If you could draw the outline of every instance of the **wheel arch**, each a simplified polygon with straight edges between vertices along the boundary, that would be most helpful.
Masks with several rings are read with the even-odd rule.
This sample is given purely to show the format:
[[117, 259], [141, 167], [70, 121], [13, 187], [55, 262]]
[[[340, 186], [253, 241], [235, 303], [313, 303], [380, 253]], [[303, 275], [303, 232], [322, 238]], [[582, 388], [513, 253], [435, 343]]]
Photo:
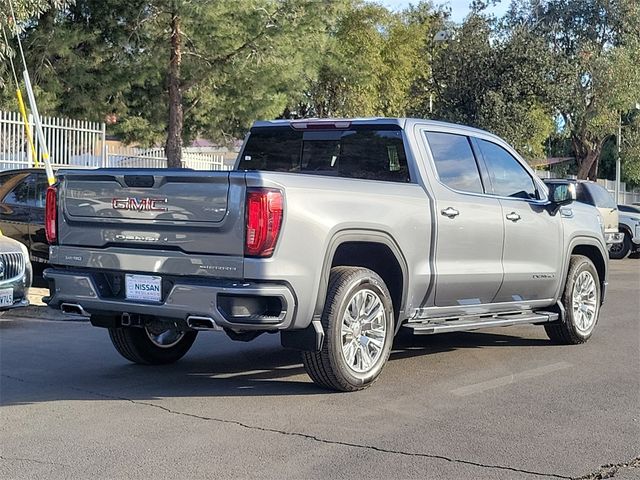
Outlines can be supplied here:
[[400, 322], [397, 321], [404, 315], [408, 286], [408, 268], [407, 263], [398, 245], [388, 233], [374, 230], [344, 230], [336, 233], [330, 241], [324, 258], [316, 302], [314, 310], [314, 319], [319, 319], [324, 308], [331, 268], [335, 266], [355, 266], [368, 268], [376, 272], [385, 282], [391, 294], [396, 322], [396, 332], [399, 328]]
[[593, 263], [597, 271], [601, 288], [601, 303], [604, 302], [606, 288], [607, 284], [608, 262], [608, 255], [604, 252], [601, 244], [595, 239], [588, 237], [580, 237], [575, 239], [571, 242], [563, 273], [563, 279], [558, 299], [565, 288], [568, 272], [570, 259], [572, 255], [582, 255], [590, 259]]
[[622, 232], [623, 232], [629, 235], [633, 238], [633, 233], [631, 229], [628, 225], [621, 223], [619, 225], [619, 231]]

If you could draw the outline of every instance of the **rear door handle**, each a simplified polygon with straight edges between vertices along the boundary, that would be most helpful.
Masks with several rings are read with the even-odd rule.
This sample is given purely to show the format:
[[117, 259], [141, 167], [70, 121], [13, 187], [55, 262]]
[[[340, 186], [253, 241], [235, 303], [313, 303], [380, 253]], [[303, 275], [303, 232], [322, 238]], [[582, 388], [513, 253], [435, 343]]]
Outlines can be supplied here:
[[506, 218], [511, 221], [516, 222], [521, 219], [520, 215], [515, 212], [512, 212], [508, 214], [507, 213]]
[[441, 209], [441, 214], [448, 217], [449, 218], [453, 218], [459, 215], [459, 211], [452, 207], [448, 207], [442, 210]]

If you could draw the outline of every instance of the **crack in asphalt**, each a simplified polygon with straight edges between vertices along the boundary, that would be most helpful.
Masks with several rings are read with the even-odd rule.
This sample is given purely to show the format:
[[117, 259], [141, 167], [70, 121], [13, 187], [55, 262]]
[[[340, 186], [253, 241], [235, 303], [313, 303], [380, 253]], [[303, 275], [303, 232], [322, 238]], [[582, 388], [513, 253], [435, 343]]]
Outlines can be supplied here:
[[54, 462], [50, 461], [46, 461], [29, 458], [17, 457], [8, 457], [0, 454], [0, 460], [5, 461], [20, 461], [29, 462], [46, 465], [52, 465], [56, 466], [69, 467], [69, 465]]
[[638, 468], [640, 468], [640, 455], [639, 455], [629, 461], [616, 464], [610, 464], [602, 465], [598, 470], [577, 478], [574, 480], [602, 480], [615, 477], [621, 470], [628, 470]]
[[[137, 405], [152, 407], [174, 415], [178, 415], [201, 420], [237, 426], [245, 429], [301, 438], [324, 444], [343, 446], [402, 456], [434, 459], [482, 468], [509, 471], [541, 477], [576, 480], [572, 477], [553, 473], [548, 473], [495, 464], [485, 464], [478, 462], [450, 457], [442, 455], [391, 449], [376, 446], [323, 438], [313, 435], [300, 432], [293, 432], [267, 427], [252, 425], [236, 420], [205, 416], [176, 410], [153, 403], [104, 393], [70, 386], [66, 386], [68, 389], [108, 399], [124, 401]], [[16, 377], [2, 374], [3, 377], [26, 383], [36, 383]]]

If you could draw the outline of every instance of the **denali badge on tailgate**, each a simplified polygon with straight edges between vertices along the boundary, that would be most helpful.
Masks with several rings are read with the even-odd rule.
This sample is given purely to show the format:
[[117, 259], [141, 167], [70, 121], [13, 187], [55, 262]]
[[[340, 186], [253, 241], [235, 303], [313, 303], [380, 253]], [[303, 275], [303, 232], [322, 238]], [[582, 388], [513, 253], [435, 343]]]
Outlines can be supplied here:
[[135, 197], [128, 197], [124, 198], [112, 198], [112, 208], [117, 210], [136, 211], [167, 211], [169, 208], [159, 205], [168, 203], [168, 198], [150, 198], [148, 197], [139, 199]]

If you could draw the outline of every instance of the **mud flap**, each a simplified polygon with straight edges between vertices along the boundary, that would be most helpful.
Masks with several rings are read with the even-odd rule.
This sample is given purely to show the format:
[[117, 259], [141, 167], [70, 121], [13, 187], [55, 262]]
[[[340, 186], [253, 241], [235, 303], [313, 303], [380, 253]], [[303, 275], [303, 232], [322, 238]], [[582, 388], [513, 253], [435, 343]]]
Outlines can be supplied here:
[[306, 351], [319, 351], [322, 349], [324, 338], [324, 331], [322, 326], [320, 320], [315, 320], [306, 328], [301, 330], [281, 331], [281, 345], [285, 348]]

